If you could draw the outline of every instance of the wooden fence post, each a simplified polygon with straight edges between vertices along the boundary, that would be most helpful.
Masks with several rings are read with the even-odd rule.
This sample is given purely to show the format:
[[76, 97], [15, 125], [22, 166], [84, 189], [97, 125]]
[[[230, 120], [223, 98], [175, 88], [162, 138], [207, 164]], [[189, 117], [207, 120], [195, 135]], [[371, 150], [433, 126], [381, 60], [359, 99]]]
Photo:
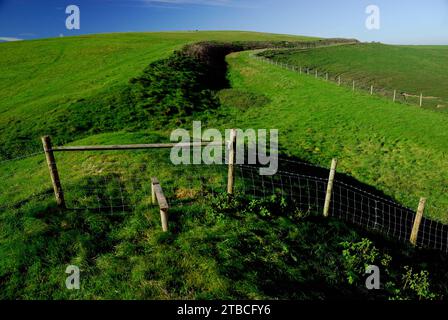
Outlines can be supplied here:
[[157, 204], [157, 200], [154, 186], [156, 185], [154, 184], [159, 184], [157, 178], [151, 178], [151, 202], [154, 206], [155, 205]]
[[152, 192], [154, 204], [158, 203], [159, 205], [162, 230], [165, 232], [169, 231], [168, 230], [168, 212], [169, 206], [164, 195], [163, 191], [157, 178], [153, 177], [152, 179], [151, 177]]
[[341, 84], [341, 78], [342, 77], [338, 76], [338, 86], [342, 85]]
[[422, 107], [423, 101], [423, 95], [421, 92], [420, 99], [420, 104], [419, 102], [420, 107]]
[[397, 101], [396, 100], [396, 90], [394, 90], [393, 98], [393, 102]]
[[326, 75], [326, 81], [328, 81], [328, 77], [329, 77], [327, 72]]
[[353, 80], [352, 91], [355, 91], [355, 80]]
[[236, 129], [231, 129], [230, 134], [230, 139], [228, 147], [229, 149], [228, 171], [228, 173], [227, 193], [231, 196], [234, 192], [234, 184], [235, 176], [234, 178], [235, 170], [235, 164], [236, 154], [235, 156], [236, 150]]
[[55, 196], [57, 204], [60, 208], [65, 208], [65, 202], [62, 188], [54, 155], [52, 148], [51, 139], [49, 136], [44, 136], [40, 139], [42, 140], [43, 148], [45, 153], [48, 166], [52, 183]]
[[315, 78], [318, 78], [318, 70], [316, 70], [315, 73]]
[[415, 218], [411, 235], [410, 240], [411, 244], [415, 246], [416, 246], [418, 234], [425, 207], [427, 199], [425, 198], [421, 198], [419, 204], [417, 212]]
[[371, 87], [370, 94], [373, 95], [374, 88], [372, 84]]
[[329, 215], [329, 211], [333, 187], [334, 179], [337, 167], [338, 160], [335, 157], [332, 161], [329, 177], [328, 181], [326, 194], [324, 208], [324, 217], [328, 217]]

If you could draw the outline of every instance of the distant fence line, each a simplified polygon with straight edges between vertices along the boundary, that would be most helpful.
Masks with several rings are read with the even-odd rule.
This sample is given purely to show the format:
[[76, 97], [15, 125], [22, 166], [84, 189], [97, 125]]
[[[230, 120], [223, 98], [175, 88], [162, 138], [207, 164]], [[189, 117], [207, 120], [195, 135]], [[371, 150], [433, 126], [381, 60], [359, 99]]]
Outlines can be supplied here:
[[[292, 65], [285, 63], [279, 62], [275, 60], [260, 56], [257, 54], [250, 54], [251, 57], [264, 62], [301, 74], [311, 76], [316, 78], [334, 82], [341, 86], [343, 85], [349, 87], [354, 91], [358, 90], [362, 90], [373, 95], [375, 94], [384, 97], [389, 97], [394, 102], [398, 102], [411, 105], [417, 105], [422, 108], [425, 104], [424, 101], [429, 99], [440, 102], [437, 97], [425, 97], [422, 92], [413, 95], [397, 89], [390, 91], [386, 89], [376, 87], [373, 83], [367, 87], [360, 85], [359, 81], [351, 78], [347, 81], [340, 75], [332, 76], [326, 71], [323, 72], [317, 68], [313, 67]], [[433, 105], [438, 108], [445, 105], [436, 104]], [[280, 48], [275, 50], [282, 50]], [[410, 100], [413, 99], [414, 103]]]

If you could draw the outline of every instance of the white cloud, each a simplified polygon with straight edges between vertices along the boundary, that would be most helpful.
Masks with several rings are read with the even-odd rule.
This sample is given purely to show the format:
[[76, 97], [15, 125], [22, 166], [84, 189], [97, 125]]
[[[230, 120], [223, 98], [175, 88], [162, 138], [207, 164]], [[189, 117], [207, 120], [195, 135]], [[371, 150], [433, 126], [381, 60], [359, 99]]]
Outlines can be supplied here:
[[11, 42], [18, 41], [22, 41], [23, 39], [16, 38], [12, 37], [0, 37], [0, 41], [5, 42]]

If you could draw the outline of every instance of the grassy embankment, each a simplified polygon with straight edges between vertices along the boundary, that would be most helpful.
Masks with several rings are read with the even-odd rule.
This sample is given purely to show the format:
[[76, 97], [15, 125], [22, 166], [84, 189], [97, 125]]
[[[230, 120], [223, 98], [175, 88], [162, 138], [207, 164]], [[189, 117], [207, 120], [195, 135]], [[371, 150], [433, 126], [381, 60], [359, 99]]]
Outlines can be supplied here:
[[[339, 75], [346, 86], [352, 86], [352, 80], [356, 81], [356, 87], [363, 87], [365, 91], [369, 91], [372, 84], [376, 94], [387, 96], [387, 99], [392, 100], [394, 90], [397, 89], [397, 101], [418, 105], [421, 93], [423, 93], [423, 107], [439, 111], [448, 111], [448, 68], [445, 62], [448, 58], [448, 46], [402, 46], [378, 44], [356, 44], [358, 45], [328, 47], [315, 50], [288, 50], [275, 53], [265, 53], [281, 62], [299, 66], [305, 66], [318, 70], [322, 78], [327, 71], [332, 79], [336, 79]], [[407, 94], [406, 99], [403, 94]]]
[[[105, 108], [104, 101], [115, 102], [130, 79], [139, 75], [149, 63], [168, 56], [174, 51], [189, 43], [208, 40], [227, 41], [288, 41], [313, 40], [306, 37], [246, 32], [226, 32], [176, 32], [105, 34], [39, 40], [0, 44], [0, 67], [2, 71], [0, 75], [0, 158], [9, 158], [19, 156], [26, 152], [40, 150], [39, 136], [45, 133], [51, 133], [58, 143], [64, 143], [96, 133], [113, 131], [111, 125], [121, 129], [127, 128], [127, 119], [122, 119], [112, 104]], [[103, 118], [98, 118], [98, 113], [104, 113]]]
[[407, 105], [395, 104], [382, 98], [359, 92], [353, 93], [350, 88], [339, 87], [335, 84], [319, 80], [249, 58], [249, 52], [231, 54], [228, 59], [232, 89], [223, 90], [220, 95], [229, 119], [223, 127], [236, 126], [254, 128], [278, 128], [280, 132], [280, 143], [284, 153], [328, 167], [332, 157], [338, 157], [340, 161], [339, 170], [365, 183], [375, 187], [402, 203], [412, 208], [416, 207], [421, 196], [429, 197], [428, 216], [444, 222], [448, 222], [448, 200], [447, 193], [448, 177], [447, 162], [448, 136], [447, 115]]

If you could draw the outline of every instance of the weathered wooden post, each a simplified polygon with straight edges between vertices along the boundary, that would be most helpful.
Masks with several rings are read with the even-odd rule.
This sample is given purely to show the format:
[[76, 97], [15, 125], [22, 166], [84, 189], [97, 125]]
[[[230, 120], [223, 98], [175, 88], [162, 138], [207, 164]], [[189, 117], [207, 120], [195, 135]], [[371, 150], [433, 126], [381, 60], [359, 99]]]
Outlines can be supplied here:
[[329, 211], [334, 181], [334, 179], [337, 167], [338, 160], [335, 158], [332, 160], [331, 167], [328, 181], [326, 194], [324, 208], [324, 212], [323, 210], [324, 217], [328, 217], [329, 215]]
[[423, 95], [421, 92], [420, 98], [420, 102], [419, 103], [420, 107], [422, 107], [423, 101]]
[[338, 76], [338, 86], [342, 85], [341, 84], [341, 78], [342, 77]]
[[411, 244], [415, 246], [416, 246], [419, 230], [424, 211], [427, 199], [425, 198], [421, 198], [419, 204], [417, 212], [415, 218], [411, 235], [410, 240]]
[[315, 73], [315, 78], [318, 78], [318, 70], [316, 70]]
[[370, 94], [373, 95], [374, 88], [373, 85], [371, 85]]
[[234, 192], [235, 169], [236, 151], [236, 137], [237, 139], [236, 129], [231, 129], [230, 134], [230, 138], [228, 147], [229, 149], [228, 171], [228, 175], [227, 192], [231, 196]]
[[61, 185], [57, 167], [54, 155], [52, 148], [51, 139], [49, 136], [44, 136], [40, 139], [42, 140], [43, 148], [45, 153], [48, 166], [52, 183], [55, 196], [57, 204], [60, 208], [65, 208], [65, 201], [62, 187]]
[[353, 80], [352, 91], [355, 91], [355, 80]]
[[168, 212], [169, 206], [165, 197], [163, 191], [157, 178], [153, 177], [151, 181], [152, 186], [153, 204], [159, 203], [162, 231], [166, 232], [168, 231]]
[[396, 102], [396, 90], [394, 90], [393, 98], [393, 102]]
[[328, 77], [328, 73], [326, 73], [326, 81], [328, 81], [329, 75]]
[[154, 206], [155, 205], [157, 204], [157, 200], [154, 186], [155, 184], [159, 184], [158, 179], [153, 177], [152, 179], [151, 177], [151, 202]]

